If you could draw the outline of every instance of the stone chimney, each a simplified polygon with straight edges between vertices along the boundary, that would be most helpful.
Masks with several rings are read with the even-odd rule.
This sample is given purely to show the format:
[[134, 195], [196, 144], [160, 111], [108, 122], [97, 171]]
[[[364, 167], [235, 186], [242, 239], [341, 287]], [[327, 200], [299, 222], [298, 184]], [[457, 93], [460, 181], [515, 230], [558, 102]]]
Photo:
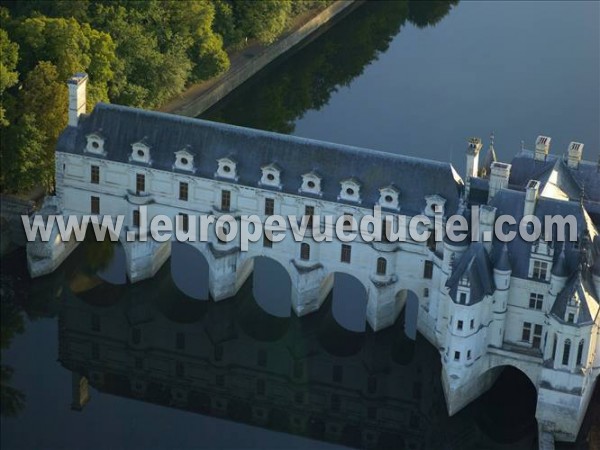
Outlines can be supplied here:
[[468, 138], [468, 145], [466, 153], [466, 177], [478, 177], [479, 158], [479, 154], [482, 148], [482, 143], [481, 139], [476, 137]]
[[540, 182], [535, 180], [530, 180], [526, 187], [526, 193], [525, 198], [523, 215], [525, 216], [534, 214], [537, 200], [539, 195]]
[[69, 93], [68, 127], [69, 126], [77, 127], [79, 115], [86, 113], [86, 95], [88, 75], [84, 73], [75, 73], [67, 82]]
[[535, 160], [540, 161], [545, 161], [550, 149], [551, 139], [550, 137], [542, 136], [538, 136], [536, 141], [535, 154]]
[[491, 172], [490, 176], [489, 185], [488, 202], [493, 198], [498, 191], [507, 187], [510, 175], [511, 165], [505, 163], [499, 162], [495, 162], [491, 164]]
[[574, 169], [578, 169], [579, 164], [582, 159], [582, 156], [584, 144], [579, 143], [575, 142], [570, 142], [568, 149], [568, 167]]

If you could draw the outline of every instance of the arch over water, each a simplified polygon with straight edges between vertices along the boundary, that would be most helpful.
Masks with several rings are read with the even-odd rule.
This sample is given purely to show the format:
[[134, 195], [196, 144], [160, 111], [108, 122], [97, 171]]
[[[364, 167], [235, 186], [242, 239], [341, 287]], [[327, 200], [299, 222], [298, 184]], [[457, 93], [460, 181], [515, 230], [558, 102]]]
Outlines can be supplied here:
[[419, 299], [416, 293], [409, 289], [401, 289], [396, 293], [395, 300], [395, 313], [398, 318], [403, 317], [404, 321], [404, 332], [409, 339], [416, 340], [417, 327], [419, 304]]
[[177, 288], [184, 294], [192, 299], [201, 300], [209, 300], [209, 264], [202, 252], [189, 243], [176, 241], [174, 240], [171, 244], [170, 270], [172, 279]]
[[366, 329], [366, 317], [368, 298], [368, 294], [364, 284], [355, 276], [347, 273], [338, 272], [328, 275], [334, 277], [333, 282], [332, 313], [334, 318], [339, 325], [345, 329], [352, 332], [364, 332]]
[[511, 365], [500, 365], [489, 370], [498, 372], [498, 377], [492, 387], [480, 398], [476, 402], [478, 423], [481, 429], [496, 442], [509, 443], [516, 442], [524, 436], [534, 433], [537, 426], [535, 417], [537, 404], [537, 392], [536, 387], [529, 375], [521, 369]]

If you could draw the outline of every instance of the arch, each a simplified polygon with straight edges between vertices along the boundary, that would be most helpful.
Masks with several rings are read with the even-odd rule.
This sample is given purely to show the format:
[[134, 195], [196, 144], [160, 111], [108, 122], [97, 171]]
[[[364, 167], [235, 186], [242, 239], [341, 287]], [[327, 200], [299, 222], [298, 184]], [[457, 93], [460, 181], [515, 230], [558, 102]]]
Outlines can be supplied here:
[[410, 289], [400, 289], [395, 296], [395, 318], [402, 317], [404, 318], [404, 334], [412, 340], [416, 340], [419, 306], [419, 298], [415, 292]]
[[583, 339], [582, 338], [579, 342], [578, 347], [576, 360], [576, 364], [577, 366], [581, 366], [582, 365], [585, 340]]
[[196, 247], [189, 243], [173, 240], [171, 244], [170, 270], [172, 279], [177, 288], [189, 298], [199, 300], [208, 300], [210, 296], [209, 293], [209, 264], [207, 259], [201, 251]]
[[535, 384], [530, 375], [520, 368], [512, 365], [499, 365], [489, 370], [497, 372], [497, 378], [493, 385], [485, 394], [475, 401], [476, 416], [480, 427], [484, 433], [491, 437], [495, 441], [501, 443], [510, 443], [515, 442], [532, 433], [537, 429], [536, 415], [537, 401], [537, 392]]
[[300, 259], [303, 260], [309, 260], [310, 258], [310, 244], [306, 243], [302, 242], [304, 243], [301, 243], [300, 255]]
[[562, 358], [561, 363], [562, 361], [562, 365], [570, 365], [570, 360], [569, 362], [570, 357], [571, 347], [571, 340], [567, 338], [564, 342], [563, 349]]
[[291, 316], [292, 306], [291, 300], [292, 294], [292, 290], [291, 277], [285, 264], [277, 259], [266, 256], [249, 256], [243, 263], [238, 266], [236, 277], [241, 278], [245, 270], [253, 266], [252, 279], [252, 295], [255, 301], [266, 313], [276, 317], [286, 318]]
[[348, 273], [342, 272], [333, 272], [333, 294], [331, 308], [333, 316], [337, 323], [342, 327], [353, 332], [364, 332], [366, 329], [366, 315], [368, 299], [368, 291], [364, 284], [358, 277]]
[[386, 275], [387, 271], [387, 261], [384, 257], [379, 257], [378, 259], [377, 257], [377, 262], [376, 271], [377, 275]]

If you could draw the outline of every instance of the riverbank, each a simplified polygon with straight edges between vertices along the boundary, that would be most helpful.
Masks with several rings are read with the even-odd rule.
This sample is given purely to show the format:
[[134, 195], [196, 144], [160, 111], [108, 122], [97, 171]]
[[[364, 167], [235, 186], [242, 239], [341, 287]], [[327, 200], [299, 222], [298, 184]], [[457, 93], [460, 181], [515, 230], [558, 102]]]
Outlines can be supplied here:
[[306, 39], [313, 36], [326, 25], [332, 23], [362, 4], [364, 0], [339, 0], [322, 10], [312, 10], [295, 18], [289, 29], [274, 42], [268, 45], [261, 44], [256, 42], [250, 44], [243, 49], [230, 54], [230, 68], [222, 75], [192, 86], [183, 93], [158, 109], [160, 111], [192, 117], [196, 117], [215, 104], [262, 69]]

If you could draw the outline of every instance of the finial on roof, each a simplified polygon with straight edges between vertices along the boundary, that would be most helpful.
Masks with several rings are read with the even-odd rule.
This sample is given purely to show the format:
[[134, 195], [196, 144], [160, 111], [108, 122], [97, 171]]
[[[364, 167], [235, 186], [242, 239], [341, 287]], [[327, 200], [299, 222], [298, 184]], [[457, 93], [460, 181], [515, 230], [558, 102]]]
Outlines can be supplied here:
[[494, 147], [494, 132], [493, 130], [490, 134], [490, 146]]

